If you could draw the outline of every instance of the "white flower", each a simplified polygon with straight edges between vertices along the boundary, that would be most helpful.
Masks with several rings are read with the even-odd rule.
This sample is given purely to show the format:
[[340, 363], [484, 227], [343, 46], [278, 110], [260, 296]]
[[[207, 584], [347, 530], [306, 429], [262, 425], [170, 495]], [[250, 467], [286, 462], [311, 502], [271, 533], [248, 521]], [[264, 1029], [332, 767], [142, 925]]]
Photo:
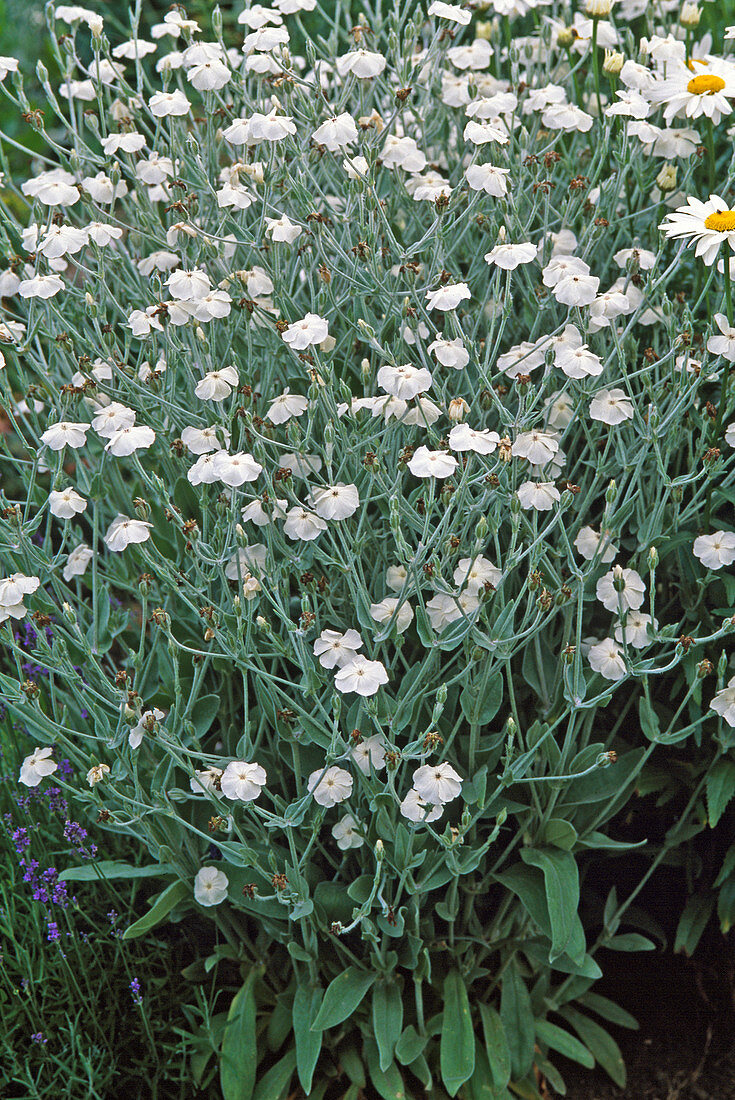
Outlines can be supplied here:
[[612, 639], [608, 638], [591, 646], [588, 653], [588, 660], [593, 671], [600, 673], [606, 680], [617, 681], [625, 677], [627, 671], [621, 647]]
[[713, 334], [707, 341], [707, 349], [714, 354], [721, 355], [730, 362], [735, 362], [735, 326], [730, 325], [726, 316], [721, 313], [716, 313], [713, 318], [722, 335]]
[[148, 106], [155, 118], [174, 116], [181, 116], [188, 113], [191, 105], [189, 101], [181, 90], [177, 89], [171, 92], [156, 92], [148, 99]]
[[558, 503], [561, 495], [552, 482], [538, 482], [525, 481], [517, 491], [517, 496], [523, 508], [531, 508], [541, 511], [551, 510], [554, 503]]
[[465, 585], [469, 591], [477, 592], [487, 584], [496, 589], [502, 577], [502, 572], [481, 554], [473, 559], [468, 557], [460, 559], [454, 571], [453, 578], [456, 585], [460, 588]]
[[386, 743], [382, 735], [378, 734], [363, 739], [350, 750], [350, 756], [357, 766], [365, 775], [369, 775], [372, 769], [379, 771], [385, 767]]
[[223, 773], [221, 769], [211, 766], [204, 770], [196, 770], [194, 774], [190, 779], [190, 788], [193, 793], [200, 794], [204, 791], [217, 792], [219, 781]]
[[476, 590], [468, 588], [456, 595], [448, 593], [437, 593], [426, 603], [426, 609], [432, 628], [440, 634], [448, 624], [464, 618], [470, 618], [479, 607], [479, 598]]
[[39, 274], [20, 282], [17, 293], [23, 298], [35, 298], [48, 299], [54, 296], [64, 289], [64, 282], [57, 274], [43, 275]]
[[522, 243], [501, 243], [497, 245], [488, 253], [484, 257], [486, 263], [496, 266], [504, 270], [515, 270], [518, 266], [532, 262], [536, 258], [538, 250], [537, 246], [529, 242]]
[[302, 319], [289, 325], [287, 329], [281, 334], [284, 341], [295, 351], [302, 351], [311, 345], [320, 344], [326, 339], [329, 334], [328, 324], [327, 320], [313, 313], [307, 313]]
[[422, 445], [416, 451], [408, 463], [408, 468], [414, 476], [421, 478], [435, 477], [444, 478], [451, 476], [457, 468], [458, 463], [455, 457], [443, 451], [430, 451], [427, 447]]
[[211, 289], [211, 283], [208, 274], [200, 269], [193, 269], [188, 271], [182, 270], [174, 271], [167, 279], [165, 284], [173, 298], [183, 301], [197, 300], [208, 294]]
[[558, 280], [553, 287], [552, 292], [557, 302], [573, 307], [578, 307], [590, 305], [597, 295], [599, 287], [599, 277], [575, 272], [571, 272]]
[[330, 152], [335, 152], [357, 141], [357, 129], [354, 119], [347, 113], [343, 113], [338, 116], [328, 119], [314, 131], [312, 137], [317, 144], [325, 146]]
[[220, 450], [214, 453], [212, 464], [215, 478], [232, 487], [238, 487], [247, 482], [255, 481], [262, 472], [263, 468], [249, 453], [241, 452], [230, 454], [224, 450]]
[[489, 164], [472, 165], [467, 168], [465, 174], [469, 187], [473, 190], [478, 191], [483, 190], [493, 197], [501, 197], [508, 193], [508, 178], [510, 170], [494, 166]]
[[470, 357], [460, 337], [454, 339], [437, 338], [428, 347], [428, 352], [433, 353], [438, 362], [445, 366], [460, 370], [468, 365]]
[[602, 547], [600, 562], [607, 563], [613, 561], [618, 552], [618, 548], [612, 544], [609, 532], [598, 533], [590, 526], [583, 526], [578, 533], [574, 541], [574, 546], [585, 560], [592, 560]]
[[345, 770], [337, 766], [331, 766], [325, 770], [317, 769], [310, 774], [307, 783], [308, 790], [319, 805], [329, 808], [348, 799], [352, 793], [353, 785], [352, 776]]
[[713, 193], [705, 203], [693, 196], [687, 196], [687, 205], [679, 207], [667, 216], [659, 226], [669, 238], [680, 239], [687, 238], [689, 245], [696, 242], [695, 256], [700, 257], [707, 266], [712, 266], [716, 259], [724, 242], [728, 242], [731, 250], [735, 250], [735, 210], [729, 208], [727, 202]]
[[402, 400], [407, 401], [428, 390], [432, 383], [432, 376], [429, 370], [415, 367], [409, 364], [397, 366], [384, 366], [379, 369], [377, 376], [378, 384], [388, 393]]
[[453, 800], [461, 794], [462, 779], [452, 766], [446, 762], [436, 764], [425, 764], [418, 768], [413, 774], [413, 786], [421, 798], [433, 805], [443, 805]]
[[577, 334], [578, 342], [558, 342], [555, 348], [555, 365], [562, 370], [567, 377], [578, 379], [590, 376], [599, 376], [603, 370], [603, 365], [601, 360], [597, 355], [590, 351], [587, 345], [583, 343], [580, 335], [575, 328]]
[[49, 507], [52, 514], [60, 519], [69, 519], [85, 511], [88, 502], [74, 489], [70, 487], [63, 490], [53, 490], [49, 495]]
[[622, 389], [614, 388], [610, 390], [604, 389], [598, 391], [590, 403], [590, 415], [593, 419], [612, 426], [617, 425], [633, 417], [634, 413], [632, 401]]
[[699, 536], [693, 543], [693, 553], [702, 563], [706, 567], [713, 570], [732, 565], [735, 561], [735, 533], [720, 530], [708, 535]]
[[87, 773], [86, 778], [90, 787], [93, 787], [102, 781], [110, 772], [110, 766], [104, 763], [100, 763], [100, 764], [92, 766]]
[[555, 437], [549, 433], [535, 430], [519, 434], [512, 446], [511, 451], [513, 456], [527, 459], [532, 465], [543, 466], [552, 461], [559, 449], [559, 444]]
[[21, 618], [27, 613], [23, 603], [25, 596], [32, 594], [37, 590], [40, 584], [40, 579], [36, 577], [29, 577], [20, 573], [15, 573], [8, 577], [0, 580], [0, 621], [5, 621], [8, 617]]
[[284, 532], [291, 540], [313, 541], [329, 526], [320, 516], [302, 506], [294, 506], [287, 513], [284, 524]]
[[413, 620], [414, 616], [413, 607], [407, 602], [400, 603], [396, 597], [386, 597], [381, 601], [370, 605], [371, 618], [384, 626], [393, 620], [397, 633], [404, 633]]
[[229, 881], [225, 873], [217, 867], [211, 866], [204, 866], [198, 871], [194, 881], [194, 898], [201, 905], [207, 907], [215, 906], [224, 901], [227, 896]]
[[364, 842], [364, 838], [356, 829], [357, 823], [352, 815], [347, 814], [333, 825], [331, 832], [340, 850], [347, 850], [361, 847]]
[[267, 780], [266, 771], [262, 766], [256, 763], [241, 761], [233, 761], [227, 765], [221, 777], [220, 784], [221, 792], [226, 798], [249, 802], [258, 798]]
[[372, 661], [361, 655], [356, 655], [351, 662], [342, 666], [336, 675], [335, 684], [337, 690], [343, 693], [355, 692], [364, 698], [376, 694], [380, 686], [388, 683], [388, 676], [384, 665], [378, 661]]
[[62, 572], [64, 582], [69, 583], [75, 576], [82, 576], [85, 572], [94, 555], [93, 551], [85, 544], [82, 543], [73, 549], [67, 557], [66, 563]]
[[496, 450], [500, 440], [498, 433], [487, 429], [472, 429], [469, 425], [463, 423], [454, 425], [449, 434], [448, 440], [451, 450], [459, 452], [471, 451], [483, 455], [489, 455]]
[[596, 597], [608, 611], [615, 612], [640, 609], [645, 597], [645, 583], [637, 572], [631, 569], [625, 569], [617, 566], [598, 580], [596, 587]]
[[195, 395], [202, 400], [217, 402], [227, 399], [239, 382], [239, 375], [234, 366], [227, 366], [220, 369], [206, 373], [202, 379], [198, 382], [195, 388]]
[[280, 242], [289, 244], [293, 244], [303, 232], [302, 227], [294, 224], [284, 214], [277, 218], [266, 217], [266, 233], [275, 242]]
[[275, 399], [266, 413], [266, 417], [275, 425], [285, 423], [293, 417], [300, 417], [307, 410], [309, 403], [307, 398], [301, 395], [291, 394], [288, 388]]
[[329, 669], [339, 666], [340, 667], [350, 663], [355, 659], [356, 653], [364, 644], [360, 634], [352, 628], [343, 633], [325, 628], [314, 643], [313, 648], [314, 655], [317, 656], [322, 667]]
[[318, 455], [306, 454], [287, 453], [282, 455], [279, 460], [279, 467], [283, 469], [289, 469], [295, 477], [308, 478], [310, 475], [319, 473], [322, 467], [322, 460]]
[[386, 60], [382, 54], [359, 48], [337, 58], [335, 66], [339, 75], [344, 78], [349, 72], [360, 79], [370, 79], [382, 73], [386, 66]]
[[309, 503], [323, 520], [341, 520], [353, 515], [359, 506], [359, 494], [355, 485], [339, 483], [332, 486], [319, 487], [312, 489], [309, 495]]
[[37, 787], [44, 778], [57, 770], [58, 764], [51, 759], [53, 748], [49, 747], [40, 748], [36, 747], [33, 753], [24, 759], [21, 766], [19, 779], [21, 783], [29, 787]]
[[626, 616], [624, 629], [620, 622], [615, 628], [614, 635], [617, 642], [622, 643], [624, 639], [626, 644], [639, 649], [645, 648], [650, 643], [649, 628], [656, 629], [657, 623], [650, 615], [637, 611], [629, 611]]
[[41, 442], [45, 444], [53, 451], [60, 451], [66, 446], [78, 450], [86, 444], [86, 433], [90, 426], [86, 423], [82, 423], [61, 421], [49, 427], [41, 436]]
[[735, 676], [729, 681], [727, 686], [716, 693], [710, 705], [710, 709], [714, 711], [724, 719], [730, 727], [735, 727]]
[[443, 2], [443, 0], [433, 0], [428, 9], [428, 14], [454, 22], [460, 25], [469, 25], [471, 18], [471, 12], [465, 8]]
[[262, 544], [251, 544], [238, 550], [237, 554], [230, 559], [225, 568], [225, 575], [229, 580], [236, 581], [240, 575], [244, 580], [250, 571], [262, 574], [266, 564], [266, 547]]
[[443, 808], [442, 804], [434, 805], [424, 800], [415, 788], [411, 788], [400, 804], [400, 811], [402, 816], [414, 823], [432, 822], [442, 816]]
[[[202, 455], [213, 451], [222, 449], [222, 445], [219, 440], [215, 428], [203, 428], [185, 427], [181, 434], [182, 441], [193, 454]], [[229, 435], [226, 440], [229, 442]]]
[[159, 709], [155, 708], [143, 711], [139, 720], [130, 730], [128, 736], [128, 741], [131, 748], [135, 750], [140, 747], [145, 735], [155, 729], [157, 724], [165, 717], [165, 713]]
[[87, 232], [72, 226], [52, 224], [48, 227], [38, 245], [36, 249], [49, 259], [54, 259], [70, 254], [77, 254], [87, 243]]
[[110, 525], [104, 538], [105, 543], [111, 552], [121, 552], [131, 544], [139, 544], [149, 539], [150, 535], [151, 523], [136, 519], [132, 519], [120, 513]]
[[471, 298], [471, 293], [466, 283], [462, 282], [455, 284], [448, 284], [433, 291], [426, 291], [427, 309], [437, 309], [443, 311], [448, 311], [456, 309], [460, 302]]
[[79, 199], [80, 195], [74, 176], [66, 170], [60, 168], [44, 172], [25, 182], [21, 186], [22, 193], [28, 197], [38, 199], [43, 205], [74, 205]]
[[105, 451], [117, 457], [126, 457], [139, 450], [149, 449], [156, 439], [154, 430], [144, 425], [132, 425], [120, 428], [111, 435], [105, 447]]

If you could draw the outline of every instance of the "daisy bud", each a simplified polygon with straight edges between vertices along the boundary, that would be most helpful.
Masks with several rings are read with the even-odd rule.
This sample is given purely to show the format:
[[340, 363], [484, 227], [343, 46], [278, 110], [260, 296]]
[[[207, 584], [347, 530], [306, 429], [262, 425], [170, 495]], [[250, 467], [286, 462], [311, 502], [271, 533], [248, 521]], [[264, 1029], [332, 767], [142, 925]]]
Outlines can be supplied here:
[[557, 44], [563, 49], [569, 49], [574, 44], [576, 36], [574, 31], [570, 28], [564, 28], [557, 33]]
[[493, 26], [491, 21], [478, 21], [475, 28], [475, 32], [476, 38], [490, 41], [493, 33]]
[[592, 18], [607, 18], [611, 12], [613, 0], [587, 0], [585, 8], [586, 15]]
[[690, 29], [696, 28], [699, 24], [702, 14], [701, 10], [696, 4], [687, 0], [682, 7], [680, 15], [680, 22], [685, 28]]
[[677, 166], [672, 164], [666, 163], [661, 169], [656, 178], [656, 183], [662, 192], [672, 191], [676, 188], [678, 171]]
[[621, 71], [625, 60], [624, 55], [620, 52], [606, 49], [602, 68], [605, 73], [609, 75], [618, 75]]
[[466, 414], [470, 411], [470, 407], [466, 400], [462, 398], [453, 398], [450, 402], [448, 409], [448, 416], [450, 420], [457, 422], [464, 420]]

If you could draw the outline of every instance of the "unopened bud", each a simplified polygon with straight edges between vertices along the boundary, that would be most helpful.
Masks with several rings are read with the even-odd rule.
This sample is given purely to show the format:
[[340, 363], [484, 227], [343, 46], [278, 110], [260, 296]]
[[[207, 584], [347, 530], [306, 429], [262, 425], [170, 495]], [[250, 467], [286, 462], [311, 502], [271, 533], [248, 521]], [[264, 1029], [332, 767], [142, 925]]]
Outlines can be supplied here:
[[618, 75], [621, 71], [625, 60], [624, 55], [620, 52], [606, 49], [603, 64], [603, 71], [609, 75]]
[[669, 192], [674, 190], [677, 186], [677, 182], [678, 170], [676, 165], [665, 163], [656, 177], [656, 183], [662, 192]]
[[462, 421], [470, 410], [470, 406], [464, 398], [454, 398], [450, 401], [448, 409], [448, 416], [450, 420], [457, 422]]
[[648, 552], [648, 559], [649, 569], [652, 571], [656, 569], [658, 565], [659, 561], [659, 555], [656, 547], [651, 547]]
[[698, 27], [701, 17], [702, 12], [696, 3], [687, 1], [682, 6], [680, 14], [680, 22], [685, 28], [690, 29]]

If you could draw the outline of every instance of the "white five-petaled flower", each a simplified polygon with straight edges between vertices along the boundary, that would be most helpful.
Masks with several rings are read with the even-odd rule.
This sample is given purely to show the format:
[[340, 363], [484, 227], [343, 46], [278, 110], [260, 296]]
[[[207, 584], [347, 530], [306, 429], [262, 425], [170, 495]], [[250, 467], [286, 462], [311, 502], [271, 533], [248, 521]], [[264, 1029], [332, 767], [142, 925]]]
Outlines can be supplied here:
[[349, 628], [344, 634], [337, 631], [325, 629], [314, 643], [313, 648], [314, 655], [317, 656], [322, 667], [329, 669], [336, 667], [341, 667], [352, 662], [357, 652], [364, 644], [359, 632]]
[[735, 727], [735, 677], [731, 677], [726, 687], [716, 693], [710, 705], [710, 709], [722, 717], [729, 726]]
[[302, 319], [291, 324], [282, 332], [282, 339], [295, 351], [302, 351], [313, 344], [321, 344], [329, 335], [328, 323], [326, 319], [309, 312]]
[[229, 881], [225, 873], [217, 867], [211, 866], [204, 866], [198, 871], [194, 881], [194, 898], [201, 905], [207, 907], [215, 906], [224, 901], [227, 896]]
[[342, 520], [354, 514], [359, 506], [359, 494], [355, 485], [339, 483], [331, 486], [321, 486], [313, 488], [309, 495], [309, 502], [319, 517], [325, 520]]
[[344, 851], [362, 846], [364, 842], [364, 836], [356, 830], [358, 824], [352, 815], [346, 814], [339, 821], [334, 824], [331, 831], [332, 835], [336, 841], [339, 849]]
[[608, 611], [615, 612], [640, 609], [645, 597], [645, 583], [639, 574], [634, 570], [616, 566], [597, 581], [596, 594], [598, 599]]
[[337, 766], [331, 766], [325, 770], [320, 768], [312, 772], [308, 778], [307, 785], [309, 791], [319, 805], [329, 808], [344, 801], [350, 797], [353, 787], [353, 779], [349, 772]]
[[70, 487], [63, 490], [54, 490], [49, 495], [49, 507], [51, 514], [61, 519], [72, 519], [75, 515], [83, 513], [87, 506], [87, 501], [74, 489]]
[[129, 545], [142, 543], [149, 539], [152, 526], [150, 522], [134, 519], [119, 513], [109, 526], [103, 540], [111, 552], [123, 552]]
[[427, 309], [437, 309], [445, 312], [453, 310], [463, 301], [471, 298], [471, 293], [466, 283], [462, 282], [454, 284], [448, 284], [435, 290], [426, 292]]
[[693, 546], [693, 553], [702, 563], [706, 567], [713, 570], [732, 565], [735, 561], [735, 532], [720, 530], [708, 535], [702, 535], [695, 539]]
[[400, 811], [403, 817], [415, 824], [434, 821], [441, 817], [443, 812], [443, 804], [433, 804], [425, 800], [415, 788], [411, 788], [400, 804]]
[[418, 768], [413, 774], [413, 787], [424, 801], [433, 805], [443, 805], [455, 799], [461, 793], [462, 781], [461, 777], [451, 765], [446, 762], [442, 762], [438, 764], [425, 764]]
[[139, 748], [145, 735], [155, 730], [157, 723], [161, 721], [165, 716], [165, 712], [155, 707], [151, 709], [143, 711], [139, 720], [130, 730], [128, 736], [128, 741], [131, 748], [135, 749]]
[[380, 687], [388, 682], [388, 676], [384, 665], [379, 661], [370, 660], [362, 655], [356, 655], [350, 662], [342, 666], [335, 677], [335, 687], [342, 693], [356, 693], [364, 698], [376, 694]]
[[37, 787], [43, 779], [57, 770], [58, 764], [51, 759], [53, 747], [36, 748], [33, 753], [26, 757], [22, 762], [19, 779], [21, 783], [29, 787]]
[[86, 433], [89, 429], [90, 425], [86, 423], [60, 421], [48, 428], [41, 436], [41, 442], [45, 444], [53, 451], [61, 451], [66, 445], [72, 449], [79, 449], [86, 444]]
[[408, 468], [414, 476], [421, 478], [435, 477], [440, 478], [446, 478], [452, 475], [458, 466], [457, 458], [444, 451], [433, 451], [422, 445], [415, 452], [408, 464]]
[[363, 739], [350, 750], [350, 756], [357, 766], [365, 775], [369, 775], [372, 769], [376, 771], [382, 770], [385, 766], [387, 744], [381, 734], [377, 734]]
[[588, 653], [588, 658], [591, 668], [610, 681], [617, 681], [625, 677], [627, 672], [622, 647], [610, 637], [600, 642], [591, 646]]
[[227, 798], [246, 802], [253, 801], [259, 797], [267, 779], [266, 770], [258, 763], [239, 761], [231, 761], [225, 768], [220, 780], [221, 793]]

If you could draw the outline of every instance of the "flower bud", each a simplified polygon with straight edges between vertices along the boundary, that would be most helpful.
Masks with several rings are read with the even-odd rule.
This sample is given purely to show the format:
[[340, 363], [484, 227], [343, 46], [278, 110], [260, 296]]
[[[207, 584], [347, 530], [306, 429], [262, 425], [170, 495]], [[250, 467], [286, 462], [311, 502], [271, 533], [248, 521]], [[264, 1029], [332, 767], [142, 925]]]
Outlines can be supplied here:
[[559, 46], [564, 49], [569, 49], [574, 44], [576, 37], [575, 33], [572, 28], [562, 28], [557, 35], [557, 42]]
[[676, 188], [678, 171], [677, 166], [666, 162], [661, 169], [656, 178], [656, 183], [662, 192], [667, 192], [672, 191]]
[[585, 13], [589, 18], [607, 18], [610, 14], [612, 7], [613, 0], [586, 0]]
[[462, 421], [470, 410], [470, 406], [464, 398], [459, 397], [451, 399], [448, 409], [448, 418], [456, 423]]
[[696, 3], [686, 0], [682, 6], [679, 19], [682, 26], [688, 29], [693, 29], [699, 26], [702, 12]]
[[624, 55], [620, 52], [606, 49], [602, 68], [605, 73], [609, 75], [618, 75], [621, 71], [625, 60]]
[[659, 556], [658, 551], [656, 547], [651, 547], [648, 552], [648, 559], [649, 569], [652, 571], [656, 569], [658, 565], [659, 561]]
[[611, 480], [605, 495], [606, 502], [609, 504], [613, 503], [615, 501], [617, 494], [617, 490], [615, 481]]

